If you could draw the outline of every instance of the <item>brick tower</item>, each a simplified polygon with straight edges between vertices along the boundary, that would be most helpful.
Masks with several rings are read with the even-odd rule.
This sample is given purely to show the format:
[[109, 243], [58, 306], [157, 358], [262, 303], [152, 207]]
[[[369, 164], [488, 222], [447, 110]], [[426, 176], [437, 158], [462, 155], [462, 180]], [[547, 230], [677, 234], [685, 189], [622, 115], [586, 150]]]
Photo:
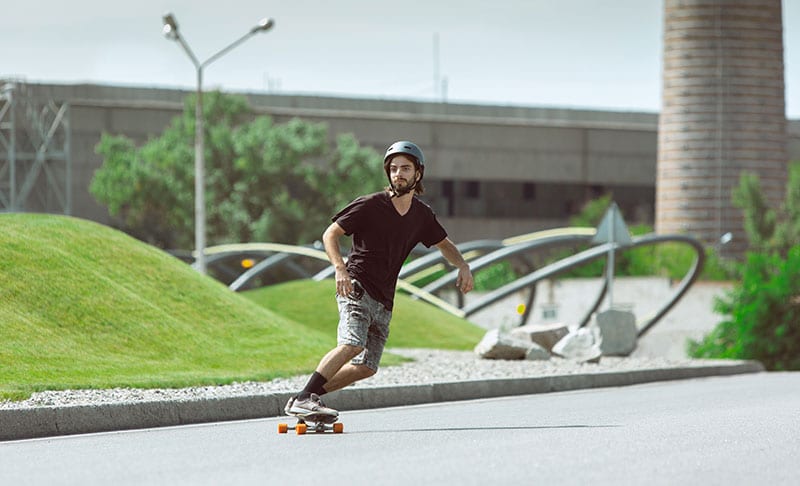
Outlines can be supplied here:
[[730, 232], [734, 239], [720, 249], [724, 256], [740, 256], [747, 245], [740, 210], [733, 205], [731, 198], [742, 170], [758, 173], [766, 199], [776, 208], [784, 197], [788, 164], [785, 99], [781, 0], [665, 0], [662, 109], [659, 121], [658, 154], [656, 181], [656, 230], [660, 233], [689, 233], [710, 245], [717, 246], [721, 235]]

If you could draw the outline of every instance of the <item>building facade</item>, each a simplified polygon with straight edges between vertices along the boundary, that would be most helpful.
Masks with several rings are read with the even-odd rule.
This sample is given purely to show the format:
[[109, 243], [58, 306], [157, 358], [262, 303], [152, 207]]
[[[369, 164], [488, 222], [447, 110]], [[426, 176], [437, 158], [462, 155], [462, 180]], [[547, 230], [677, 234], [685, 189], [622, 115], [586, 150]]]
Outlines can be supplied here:
[[[426, 153], [426, 201], [431, 204], [456, 241], [506, 237], [536, 230], [566, 225], [586, 202], [611, 191], [629, 223], [655, 223], [658, 114], [346, 98], [276, 95], [245, 93], [253, 109], [282, 123], [296, 117], [328, 124], [330, 137], [350, 132], [362, 143], [382, 153], [391, 142], [401, 139], [414, 140]], [[103, 162], [94, 150], [103, 133], [126, 135], [139, 144], [161, 133], [174, 117], [180, 115], [188, 91], [164, 89], [90, 85], [29, 84], [0, 81], [3, 87], [0, 112], [0, 211], [30, 211], [64, 213], [113, 225], [107, 211], [96, 203], [89, 192], [90, 179]], [[789, 156], [800, 161], [800, 122], [789, 123]], [[43, 119], [35, 119], [34, 113], [52, 113]], [[213, 170], [213, 161], [206, 161], [207, 170]]]

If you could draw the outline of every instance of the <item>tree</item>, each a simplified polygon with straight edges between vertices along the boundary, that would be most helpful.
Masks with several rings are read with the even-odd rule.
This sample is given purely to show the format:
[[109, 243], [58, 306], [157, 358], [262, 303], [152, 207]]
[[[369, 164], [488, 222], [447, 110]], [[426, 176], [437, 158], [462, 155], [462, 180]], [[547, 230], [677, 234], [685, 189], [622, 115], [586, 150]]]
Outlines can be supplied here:
[[744, 227], [748, 238], [751, 251], [766, 253], [776, 252], [785, 256], [790, 248], [800, 241], [800, 161], [790, 164], [785, 201], [777, 211], [769, 207], [761, 190], [759, 177], [753, 173], [745, 172], [741, 174], [739, 186], [733, 190], [733, 201], [736, 206], [743, 210], [744, 218]]
[[[319, 238], [333, 213], [365, 188], [380, 190], [385, 176], [377, 153], [373, 149], [361, 147], [352, 135], [339, 135], [332, 147], [326, 125], [294, 119], [284, 124], [277, 124], [268, 116], [254, 117], [244, 97], [212, 92], [204, 96], [207, 226], [209, 244], [232, 242], [268, 241], [296, 244], [310, 243]], [[183, 114], [175, 118], [161, 136], [150, 140], [138, 149], [129, 138], [104, 134], [95, 150], [105, 159], [103, 165], [95, 174], [89, 191], [119, 219], [122, 229], [140, 239], [164, 248], [190, 248], [193, 243], [194, 213], [194, 96], [188, 96], [185, 103]]]
[[788, 251], [785, 258], [778, 255], [752, 252], [748, 253], [746, 264], [742, 266], [742, 276], [741, 283], [728, 292], [725, 297], [715, 300], [715, 310], [726, 317], [710, 334], [700, 341], [688, 343], [691, 356], [703, 358], [749, 359], [758, 360], [769, 370], [800, 370], [800, 244]]
[[744, 172], [740, 176], [739, 186], [733, 191], [733, 203], [743, 211], [744, 227], [752, 250], [759, 251], [768, 250], [775, 233], [776, 221], [776, 213], [767, 203], [760, 186], [760, 179], [756, 174]]
[[800, 162], [796, 162], [790, 165], [786, 196], [783, 207], [783, 212], [784, 218], [782, 222], [776, 229], [776, 239], [780, 244], [781, 248], [787, 249], [793, 245], [800, 243]]
[[715, 311], [727, 317], [702, 341], [689, 343], [689, 353], [694, 357], [714, 358], [757, 359], [769, 370], [800, 370], [800, 162], [790, 166], [790, 173], [785, 200], [777, 212], [768, 207], [762, 194], [758, 177], [747, 173], [741, 175], [739, 187], [734, 191], [733, 202], [743, 210], [750, 247], [745, 264], [740, 265], [741, 282], [725, 295], [715, 300]]

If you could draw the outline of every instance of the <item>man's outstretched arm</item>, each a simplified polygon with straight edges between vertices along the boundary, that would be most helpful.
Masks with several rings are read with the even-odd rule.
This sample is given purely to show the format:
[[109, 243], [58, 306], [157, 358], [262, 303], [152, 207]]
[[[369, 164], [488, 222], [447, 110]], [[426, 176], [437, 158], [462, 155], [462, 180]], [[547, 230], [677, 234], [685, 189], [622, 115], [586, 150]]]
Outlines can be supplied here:
[[449, 238], [446, 238], [435, 245], [439, 250], [447, 261], [458, 269], [458, 274], [456, 282], [456, 286], [462, 293], [466, 294], [474, 288], [474, 280], [469, 266], [458, 249]]

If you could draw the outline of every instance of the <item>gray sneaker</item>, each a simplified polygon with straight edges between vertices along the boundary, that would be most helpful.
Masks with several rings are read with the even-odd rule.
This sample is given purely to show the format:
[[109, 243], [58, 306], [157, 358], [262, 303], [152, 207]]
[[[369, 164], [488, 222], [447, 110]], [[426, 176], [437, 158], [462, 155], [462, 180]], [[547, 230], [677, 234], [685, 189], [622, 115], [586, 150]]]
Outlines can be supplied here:
[[293, 405], [295, 400], [296, 400], [297, 396], [294, 396], [290, 397], [286, 404], [284, 408], [284, 411], [286, 415], [291, 415], [290, 410]]
[[315, 394], [311, 394], [307, 399], [290, 399], [291, 404], [287, 403], [288, 410], [287, 413], [291, 415], [302, 417], [308, 417], [314, 415], [327, 415], [333, 417], [338, 417], [338, 411], [334, 409], [325, 406], [322, 402], [319, 396]]

